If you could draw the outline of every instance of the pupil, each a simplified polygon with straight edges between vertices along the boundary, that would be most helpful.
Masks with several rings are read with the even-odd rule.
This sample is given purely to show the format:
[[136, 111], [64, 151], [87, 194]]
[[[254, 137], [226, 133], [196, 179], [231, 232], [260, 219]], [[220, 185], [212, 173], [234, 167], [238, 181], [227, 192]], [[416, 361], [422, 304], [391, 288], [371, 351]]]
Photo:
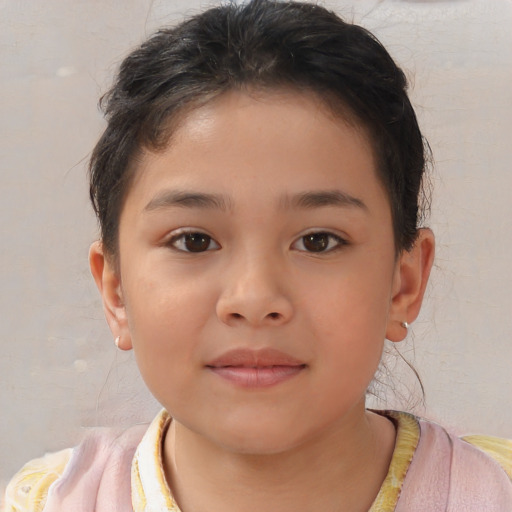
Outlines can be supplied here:
[[186, 235], [185, 240], [185, 245], [188, 251], [193, 252], [202, 252], [207, 250], [209, 246], [211, 240], [209, 236], [199, 233], [191, 233]]
[[328, 246], [329, 240], [329, 236], [324, 233], [317, 233], [313, 234], [307, 235], [303, 238], [304, 247], [309, 251], [314, 252], [320, 252], [325, 250]]

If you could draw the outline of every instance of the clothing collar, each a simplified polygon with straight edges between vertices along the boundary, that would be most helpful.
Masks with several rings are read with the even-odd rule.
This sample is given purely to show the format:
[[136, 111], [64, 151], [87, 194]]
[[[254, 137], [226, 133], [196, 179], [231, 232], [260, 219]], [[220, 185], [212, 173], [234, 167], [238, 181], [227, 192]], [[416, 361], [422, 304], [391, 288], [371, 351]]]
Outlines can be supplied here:
[[[151, 512], [160, 511], [181, 512], [173, 497], [165, 478], [162, 453], [164, 437], [171, 420], [167, 412], [163, 409], [152, 422], [137, 449], [132, 462], [131, 473], [132, 503], [135, 512]], [[397, 433], [393, 455], [387, 475], [375, 500], [369, 512], [392, 512], [395, 508], [402, 489], [402, 485], [418, 444], [420, 433], [418, 418], [406, 413], [391, 411], [373, 411], [390, 419], [395, 425]]]
[[396, 435], [395, 446], [387, 475], [375, 500], [369, 512], [392, 512], [395, 510], [402, 488], [404, 480], [413, 458], [420, 438], [420, 428], [418, 419], [414, 416], [408, 413], [393, 411], [372, 411], [388, 418], [394, 423], [396, 430]]

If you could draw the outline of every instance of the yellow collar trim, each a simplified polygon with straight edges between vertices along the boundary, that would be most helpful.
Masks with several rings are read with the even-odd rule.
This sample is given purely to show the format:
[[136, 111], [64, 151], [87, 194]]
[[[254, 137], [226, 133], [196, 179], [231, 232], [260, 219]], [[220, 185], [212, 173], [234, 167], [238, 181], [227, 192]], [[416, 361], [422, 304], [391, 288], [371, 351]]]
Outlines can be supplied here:
[[395, 510], [406, 474], [409, 468], [418, 444], [420, 436], [420, 429], [418, 421], [416, 417], [407, 413], [392, 411], [373, 411], [390, 419], [395, 425], [397, 431], [395, 443], [395, 447], [389, 469], [387, 475], [375, 500], [369, 512], [392, 512]]
[[135, 512], [151, 512], [160, 511], [181, 512], [173, 498], [165, 478], [162, 456], [162, 445], [166, 429], [171, 419], [166, 411], [162, 410], [150, 425], [137, 449], [132, 462], [131, 473], [132, 505]]
[[[151, 512], [158, 511], [181, 512], [173, 498], [165, 478], [162, 457], [162, 445], [166, 430], [172, 418], [163, 409], [152, 422], [138, 447], [133, 460], [131, 469], [132, 501], [134, 512]], [[420, 436], [420, 430], [418, 420], [408, 413], [389, 411], [373, 411], [391, 419], [395, 424], [397, 431], [395, 446], [389, 470], [381, 488], [369, 512], [391, 512], [395, 509], [402, 487], [403, 482], [415, 452]]]

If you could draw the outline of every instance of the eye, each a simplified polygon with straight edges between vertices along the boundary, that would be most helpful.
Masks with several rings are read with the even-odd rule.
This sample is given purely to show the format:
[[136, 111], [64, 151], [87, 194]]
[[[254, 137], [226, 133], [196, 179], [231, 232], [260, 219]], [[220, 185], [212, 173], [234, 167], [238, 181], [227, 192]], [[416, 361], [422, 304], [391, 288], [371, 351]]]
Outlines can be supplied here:
[[169, 240], [168, 245], [179, 251], [197, 253], [221, 249], [220, 246], [215, 240], [205, 233], [199, 232], [183, 232], [175, 235]]
[[315, 253], [329, 252], [337, 249], [344, 245], [347, 245], [346, 240], [332, 233], [324, 232], [315, 232], [313, 233], [308, 233], [297, 240], [292, 247], [297, 250]]

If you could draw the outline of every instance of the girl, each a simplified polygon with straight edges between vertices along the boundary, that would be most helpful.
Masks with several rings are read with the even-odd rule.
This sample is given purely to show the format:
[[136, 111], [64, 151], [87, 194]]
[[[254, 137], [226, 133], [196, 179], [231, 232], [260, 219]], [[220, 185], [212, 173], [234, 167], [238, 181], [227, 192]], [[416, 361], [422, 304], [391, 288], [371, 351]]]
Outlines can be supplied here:
[[438, 426], [403, 413], [365, 409], [365, 395], [381, 358], [385, 338], [399, 343], [418, 315], [434, 255], [434, 236], [428, 228], [421, 228], [421, 183], [428, 153], [406, 92], [406, 78], [381, 45], [363, 28], [347, 24], [325, 9], [311, 4], [254, 0], [246, 5], [212, 8], [172, 29], [161, 30], [125, 59], [104, 104], [108, 125], [93, 153], [90, 166], [91, 198], [101, 226], [101, 238], [90, 249], [90, 264], [117, 347], [134, 351], [143, 379], [164, 408], [151, 425], [120, 432], [105, 431], [92, 434], [80, 446], [30, 462], [14, 478], [7, 489], [6, 510], [241, 512], [258, 510], [395, 511], [504, 511], [512, 509], [511, 443], [481, 436], [460, 440]]

